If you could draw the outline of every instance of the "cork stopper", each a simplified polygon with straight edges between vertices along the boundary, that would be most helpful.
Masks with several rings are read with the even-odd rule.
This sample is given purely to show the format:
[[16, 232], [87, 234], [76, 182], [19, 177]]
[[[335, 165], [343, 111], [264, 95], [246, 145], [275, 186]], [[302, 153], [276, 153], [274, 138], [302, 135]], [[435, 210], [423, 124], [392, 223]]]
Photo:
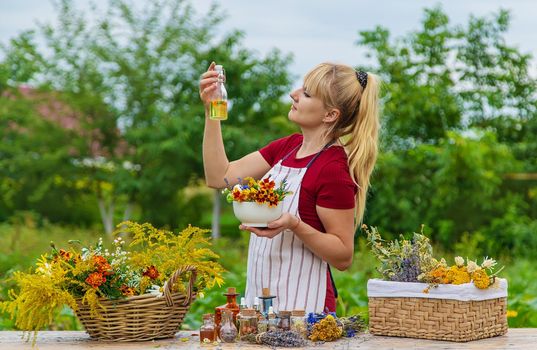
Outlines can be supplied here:
[[292, 310], [291, 314], [292, 316], [303, 317], [305, 316], [305, 310], [300, 310], [296, 309], [298, 310]]
[[236, 288], [234, 287], [228, 287], [227, 292], [223, 294], [226, 296], [236, 296], [240, 295], [236, 292]]
[[265, 297], [270, 297], [270, 289], [268, 288], [262, 288], [262, 296]]
[[256, 316], [256, 311], [254, 309], [248, 308], [246, 308], [241, 311], [241, 312], [243, 316]]

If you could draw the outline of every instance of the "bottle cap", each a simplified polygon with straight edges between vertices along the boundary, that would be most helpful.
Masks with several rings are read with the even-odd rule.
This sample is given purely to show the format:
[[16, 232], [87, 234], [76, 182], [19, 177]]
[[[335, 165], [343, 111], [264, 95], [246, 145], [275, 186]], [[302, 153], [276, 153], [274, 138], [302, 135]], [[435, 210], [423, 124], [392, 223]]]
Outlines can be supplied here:
[[243, 310], [242, 313], [243, 316], [256, 316], [256, 311], [253, 309], [247, 308]]
[[303, 317], [305, 316], [305, 310], [293, 310], [291, 313], [292, 316]]
[[226, 296], [237, 296], [240, 294], [236, 293], [236, 288], [234, 287], [228, 287], [227, 291], [228, 292], [223, 294]]
[[216, 71], [223, 71], [223, 66], [221, 65], [215, 65], [215, 67], [214, 67]]

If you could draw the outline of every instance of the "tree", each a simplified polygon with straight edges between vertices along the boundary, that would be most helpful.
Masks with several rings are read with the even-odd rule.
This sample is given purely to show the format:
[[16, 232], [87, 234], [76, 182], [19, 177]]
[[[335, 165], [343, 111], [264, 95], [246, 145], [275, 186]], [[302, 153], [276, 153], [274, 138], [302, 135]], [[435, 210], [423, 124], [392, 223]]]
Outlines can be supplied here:
[[[537, 223], [534, 219], [537, 205], [531, 183], [522, 185], [506, 178], [506, 174], [521, 171], [535, 171], [534, 156], [537, 152], [534, 134], [537, 123], [537, 79], [530, 74], [531, 57], [506, 43], [504, 37], [509, 25], [509, 13], [503, 10], [488, 18], [471, 16], [466, 26], [453, 26], [440, 7], [425, 10], [421, 28], [404, 36], [392, 39], [388, 31], [381, 27], [360, 33], [359, 44], [367, 47], [375, 64], [369, 69], [379, 72], [385, 81], [384, 96], [382, 151], [372, 181], [372, 192], [365, 220], [396, 232], [416, 230], [423, 222], [432, 228], [434, 237], [447, 248], [467, 233], [482, 234], [496, 238], [496, 244], [489, 244], [489, 254], [500, 252], [503, 245], [513, 247], [523, 254], [527, 254], [527, 247], [537, 247], [537, 240], [528, 234]], [[512, 244], [516, 236], [525, 241], [525, 245]]]
[[[92, 12], [96, 21], [92, 23], [67, 0], [63, 0], [57, 6], [57, 24], [40, 26], [46, 45], [38, 70], [31, 78], [40, 86], [62, 92], [63, 100], [79, 112], [86, 134], [76, 142], [78, 164], [84, 164], [84, 160], [104, 157], [103, 164], [111, 164], [107, 171], [94, 167], [78, 167], [91, 182], [107, 217], [116, 210], [115, 204], [121, 197], [126, 204], [138, 203], [144, 219], [159, 225], [174, 225], [178, 214], [174, 206], [179, 190], [193, 179], [202, 177], [201, 144], [204, 119], [197, 86], [200, 74], [206, 70], [213, 59], [226, 67], [231, 102], [230, 119], [226, 123], [224, 139], [231, 159], [263, 145], [282, 131], [277, 126], [287, 123], [283, 117], [285, 108], [279, 97], [290, 88], [291, 78], [287, 70], [291, 57], [276, 50], [261, 58], [241, 45], [242, 34], [239, 30], [223, 34], [219, 27], [224, 18], [215, 5], [202, 17], [197, 15], [187, 1], [177, 0], [151, 1], [139, 9], [127, 0], [110, 0], [105, 10], [94, 8]], [[123, 164], [132, 164], [140, 170], [134, 171], [124, 169]], [[91, 146], [96, 144], [100, 145], [98, 155]], [[100, 188], [104, 184], [110, 184], [106, 193]], [[249, 134], [257, 137], [243, 137]]]

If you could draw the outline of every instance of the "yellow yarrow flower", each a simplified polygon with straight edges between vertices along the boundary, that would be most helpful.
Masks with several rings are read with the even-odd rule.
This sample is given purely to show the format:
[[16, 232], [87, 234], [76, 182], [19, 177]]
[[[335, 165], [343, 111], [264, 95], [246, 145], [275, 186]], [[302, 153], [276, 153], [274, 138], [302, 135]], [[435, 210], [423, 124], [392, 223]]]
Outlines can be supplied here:
[[455, 266], [450, 267], [446, 275], [448, 282], [457, 285], [461, 284], [468, 283], [471, 281], [471, 277], [469, 273], [467, 271], [466, 267], [462, 266], [458, 266], [454, 265]]
[[490, 279], [485, 270], [481, 269], [479, 269], [472, 273], [472, 279], [475, 286], [480, 289], [485, 289], [489, 287], [490, 283]]

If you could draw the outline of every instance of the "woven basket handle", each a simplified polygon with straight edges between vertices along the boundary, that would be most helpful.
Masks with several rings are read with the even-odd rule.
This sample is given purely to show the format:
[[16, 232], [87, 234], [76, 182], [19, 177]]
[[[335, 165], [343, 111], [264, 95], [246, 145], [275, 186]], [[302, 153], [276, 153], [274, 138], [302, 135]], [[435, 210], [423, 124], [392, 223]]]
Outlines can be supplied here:
[[192, 299], [193, 290], [194, 284], [196, 280], [197, 274], [196, 267], [192, 265], [185, 265], [174, 272], [167, 282], [164, 291], [164, 296], [166, 300], [167, 305], [171, 307], [174, 305], [172, 295], [172, 289], [177, 280], [183, 273], [187, 272], [191, 272], [185, 299], [183, 306], [189, 305]]

